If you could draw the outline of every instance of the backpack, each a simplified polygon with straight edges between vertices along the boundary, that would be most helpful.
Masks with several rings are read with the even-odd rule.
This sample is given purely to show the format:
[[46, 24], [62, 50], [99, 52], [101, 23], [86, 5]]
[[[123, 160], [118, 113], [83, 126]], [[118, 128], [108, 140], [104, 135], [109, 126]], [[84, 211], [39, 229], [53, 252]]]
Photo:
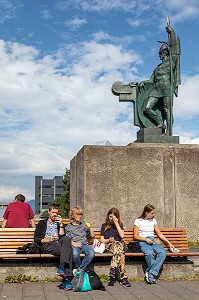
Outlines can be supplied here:
[[37, 243], [31, 242], [33, 243], [28, 243], [22, 246], [23, 247], [18, 247], [17, 251], [16, 249], [16, 254], [40, 254], [42, 249]]
[[88, 274], [89, 278], [90, 284], [93, 290], [95, 290], [95, 289], [104, 291], [106, 290], [98, 275], [95, 273], [96, 272], [90, 269], [87, 269], [85, 272]]
[[129, 242], [128, 247], [128, 248], [127, 252], [132, 253], [141, 253], [142, 251], [141, 252], [141, 247], [139, 243], [140, 242]]
[[76, 272], [75, 276], [72, 280], [71, 282], [73, 289], [74, 292], [82, 292], [91, 291], [92, 289], [91, 285], [90, 284], [89, 277], [87, 272]]

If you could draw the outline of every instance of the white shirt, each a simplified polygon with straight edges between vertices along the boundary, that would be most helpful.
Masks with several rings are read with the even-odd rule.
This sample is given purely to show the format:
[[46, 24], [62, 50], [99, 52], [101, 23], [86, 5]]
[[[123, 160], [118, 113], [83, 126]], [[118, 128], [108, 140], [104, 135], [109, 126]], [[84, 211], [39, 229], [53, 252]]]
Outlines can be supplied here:
[[145, 219], [147, 220], [140, 218], [139, 218], [135, 220], [134, 225], [138, 227], [138, 235], [142, 237], [154, 237], [154, 226], [158, 224], [157, 223], [156, 219], [152, 218], [153, 219]]

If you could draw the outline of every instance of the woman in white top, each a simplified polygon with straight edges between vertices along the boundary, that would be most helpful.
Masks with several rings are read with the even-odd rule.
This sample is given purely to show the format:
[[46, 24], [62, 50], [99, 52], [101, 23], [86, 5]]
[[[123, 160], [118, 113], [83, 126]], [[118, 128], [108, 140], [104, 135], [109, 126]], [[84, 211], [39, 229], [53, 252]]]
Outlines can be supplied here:
[[161, 232], [154, 217], [155, 215], [155, 208], [152, 204], [147, 204], [144, 208], [142, 214], [139, 218], [135, 220], [134, 225], [134, 239], [138, 240], [141, 247], [141, 251], [144, 253], [147, 266], [145, 277], [147, 282], [151, 284], [157, 282], [157, 277], [161, 268], [166, 257], [166, 252], [162, 246], [156, 243], [154, 237], [154, 233], [158, 234], [157, 235], [172, 252], [173, 246]]

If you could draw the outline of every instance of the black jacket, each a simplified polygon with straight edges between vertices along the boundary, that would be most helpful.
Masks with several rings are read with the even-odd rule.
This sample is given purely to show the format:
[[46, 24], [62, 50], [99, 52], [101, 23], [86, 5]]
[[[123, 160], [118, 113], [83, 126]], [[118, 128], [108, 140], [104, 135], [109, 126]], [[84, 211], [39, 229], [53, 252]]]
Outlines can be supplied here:
[[[41, 240], [45, 238], [46, 231], [47, 227], [47, 224], [48, 218], [46, 218], [41, 220], [40, 220], [36, 227], [34, 236], [34, 240], [37, 244], [42, 245]], [[60, 226], [59, 223], [57, 223], [57, 228], [59, 233]], [[65, 235], [59, 235], [59, 239], [60, 238]]]

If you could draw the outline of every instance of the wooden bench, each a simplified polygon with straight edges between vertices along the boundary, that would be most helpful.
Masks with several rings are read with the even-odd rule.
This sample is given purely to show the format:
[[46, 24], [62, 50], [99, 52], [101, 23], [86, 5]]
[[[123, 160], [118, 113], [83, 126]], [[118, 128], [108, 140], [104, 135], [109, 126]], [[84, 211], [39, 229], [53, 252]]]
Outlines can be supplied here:
[[[180, 252], [178, 253], [174, 253], [170, 252], [168, 248], [158, 239], [157, 235], [155, 235], [155, 237], [160, 244], [164, 247], [167, 252], [167, 256], [170, 257], [182, 257], [186, 258], [189, 256], [199, 256], [199, 252], [190, 252], [190, 249], [188, 245], [188, 241], [187, 237], [186, 228], [160, 228], [161, 231], [168, 240], [172, 243], [175, 248], [180, 250]], [[125, 228], [124, 231], [125, 231], [125, 235], [124, 240], [126, 245], [128, 246], [129, 242], [136, 242], [133, 238], [133, 228]], [[127, 252], [126, 251], [125, 256], [129, 257], [144, 256], [144, 254], [142, 253], [133, 253]], [[95, 236], [98, 240], [100, 237], [100, 232], [99, 230], [95, 230]]]
[[[0, 259], [25, 258], [23, 259], [34, 258], [51, 258], [56, 257], [50, 254], [16, 254], [17, 248], [34, 241], [34, 234], [35, 228], [3, 228], [5, 229], [0, 228]], [[199, 256], [199, 252], [190, 252], [188, 245], [186, 230], [185, 228], [161, 228], [161, 231], [166, 237], [174, 246], [181, 251], [178, 253], [173, 253], [169, 252], [163, 244], [163, 245], [167, 251], [167, 257], [181, 257], [186, 258], [189, 256]], [[124, 228], [125, 234], [124, 240], [127, 246], [129, 242], [133, 242], [133, 228]], [[126, 252], [126, 257], [140, 257], [145, 255], [142, 253], [132, 253]], [[95, 257], [107, 257], [113, 255], [110, 253], [105, 253], [101, 254], [96, 254]], [[95, 238], [100, 239], [100, 229], [94, 229], [95, 234]]]
[[[16, 250], [24, 245], [28, 243], [34, 242], [34, 238], [35, 228], [0, 228], [0, 259], [7, 258], [38, 258], [42, 255], [38, 254], [16, 254]], [[63, 219], [63, 222], [66, 226], [70, 221], [69, 219]], [[36, 225], [39, 221], [39, 219], [36, 219]], [[53, 257], [52, 254], [51, 257]]]

